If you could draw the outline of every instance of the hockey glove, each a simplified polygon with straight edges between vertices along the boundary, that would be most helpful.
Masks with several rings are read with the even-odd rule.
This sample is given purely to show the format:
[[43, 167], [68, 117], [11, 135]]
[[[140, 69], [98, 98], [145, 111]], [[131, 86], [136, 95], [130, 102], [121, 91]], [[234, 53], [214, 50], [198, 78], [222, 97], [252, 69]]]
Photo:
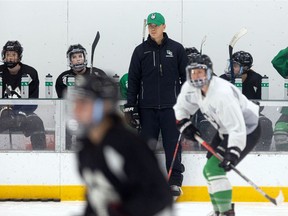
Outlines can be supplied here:
[[124, 110], [123, 110], [125, 117], [125, 118], [127, 122], [131, 127], [136, 128], [138, 129], [140, 126], [140, 119], [138, 111], [138, 108], [136, 106], [132, 106], [125, 104], [124, 106]]
[[176, 122], [177, 128], [184, 137], [185, 138], [191, 140], [196, 141], [195, 137], [194, 136], [195, 134], [201, 137], [200, 132], [192, 123], [189, 119], [181, 119], [183, 120], [179, 121]]
[[236, 166], [238, 162], [240, 156], [241, 150], [237, 147], [231, 147], [227, 149], [226, 148], [223, 161], [218, 165], [221, 167], [226, 171], [230, 171], [232, 169], [231, 166], [231, 165]]

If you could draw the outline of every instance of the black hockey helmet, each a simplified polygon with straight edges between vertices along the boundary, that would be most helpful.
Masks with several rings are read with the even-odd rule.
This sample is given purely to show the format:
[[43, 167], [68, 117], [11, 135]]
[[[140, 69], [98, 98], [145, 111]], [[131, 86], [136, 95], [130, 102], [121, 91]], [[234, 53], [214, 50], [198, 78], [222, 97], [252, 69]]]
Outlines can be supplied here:
[[22, 58], [23, 48], [20, 43], [16, 40], [17, 41], [7, 41], [5, 45], [3, 47], [2, 54], [1, 52], [2, 58], [3, 61], [5, 59], [5, 55], [7, 51], [13, 51], [17, 52], [19, 60], [20, 62]]
[[118, 98], [118, 89], [117, 85], [112, 78], [105, 76], [99, 76], [90, 75], [86, 76], [77, 76], [75, 82], [75, 93], [77, 93], [77, 95], [81, 95], [81, 97], [87, 97], [93, 100], [101, 99], [102, 100], [109, 100], [117, 102]]
[[[66, 55], [68, 62], [69, 66], [73, 69], [77, 71], [80, 71], [84, 69], [87, 65], [87, 53], [85, 48], [80, 44], [73, 44], [75, 45], [70, 45], [66, 53]], [[72, 64], [71, 60], [71, 56], [76, 53], [82, 53], [84, 57], [84, 62], [81, 64]]]
[[185, 48], [185, 49], [187, 56], [195, 54], [200, 54], [200, 52], [196, 49], [198, 48], [192, 47], [189, 47]]
[[243, 51], [237, 51], [239, 52], [235, 52], [232, 56], [232, 60], [237, 63], [245, 69], [243, 70], [247, 70], [251, 68], [253, 63], [253, 58], [251, 54], [247, 52]]
[[[212, 77], [213, 73], [213, 65], [211, 60], [210, 57], [204, 54], [200, 54], [196, 55], [193, 55], [192, 58], [190, 58], [188, 62], [188, 66], [186, 67], [187, 79], [189, 83], [193, 86], [197, 88], [201, 88], [205, 85], [208, 84]], [[191, 75], [192, 74], [194, 69], [204, 69], [206, 72], [206, 77], [203, 79], [192, 80]]]
[[[105, 117], [117, 112], [118, 102], [118, 87], [112, 78], [106, 77], [100, 77], [92, 75], [82, 76], [84, 75], [79, 75], [75, 77], [75, 87], [69, 90], [67, 96], [68, 102], [66, 107], [68, 115], [67, 126], [70, 131], [80, 136], [84, 134], [88, 131], [91, 126], [97, 126]], [[91, 118], [83, 120], [82, 115], [84, 115], [83, 113], [81, 114], [78, 109], [82, 109], [82, 106], [89, 102], [93, 107], [90, 114]]]

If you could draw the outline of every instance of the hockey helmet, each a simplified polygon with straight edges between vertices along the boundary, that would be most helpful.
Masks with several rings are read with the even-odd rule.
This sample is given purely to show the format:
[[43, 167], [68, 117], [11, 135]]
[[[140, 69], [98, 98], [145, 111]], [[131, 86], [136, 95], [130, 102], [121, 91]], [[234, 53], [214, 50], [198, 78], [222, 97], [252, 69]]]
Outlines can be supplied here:
[[232, 58], [233, 62], [237, 63], [241, 66], [242, 66], [244, 70], [247, 70], [251, 68], [253, 63], [253, 58], [251, 54], [247, 52], [243, 51], [237, 51], [239, 52], [235, 52], [232, 56]]
[[[202, 54], [194, 55], [194, 56], [188, 60], [188, 65], [186, 68], [187, 77], [187, 81], [194, 87], [198, 88], [202, 88], [205, 85], [209, 83], [212, 77], [213, 73], [213, 65], [211, 60], [208, 55]], [[195, 69], [204, 69], [206, 72], [206, 76], [202, 78], [199, 78], [195, 80], [193, 80], [191, 75], [193, 74], [194, 70]]]
[[17, 41], [8, 41], [3, 47], [2, 54], [1, 52], [2, 56], [2, 60], [6, 59], [5, 58], [5, 55], [7, 51], [13, 51], [17, 52], [19, 60], [20, 62], [22, 58], [22, 56], [23, 48], [20, 43], [16, 40]]
[[[107, 77], [100, 77], [92, 75], [84, 76], [80, 75], [75, 77], [75, 84], [74, 88], [69, 90], [67, 95], [68, 103], [67, 107], [68, 116], [67, 125], [71, 132], [76, 134], [81, 135], [92, 125], [97, 125], [103, 120], [105, 116], [117, 112], [118, 93], [118, 89], [117, 85], [111, 78]], [[87, 112], [87, 106], [90, 107]]]
[[[88, 64], [87, 59], [87, 53], [85, 48], [80, 44], [73, 44], [75, 45], [70, 45], [70, 46], [67, 51], [66, 54], [68, 62], [68, 63], [70, 67], [71, 68], [76, 71], [80, 71], [84, 69], [87, 65]], [[79, 64], [73, 64], [71, 60], [71, 56], [76, 53], [82, 53], [84, 57], [84, 62]]]

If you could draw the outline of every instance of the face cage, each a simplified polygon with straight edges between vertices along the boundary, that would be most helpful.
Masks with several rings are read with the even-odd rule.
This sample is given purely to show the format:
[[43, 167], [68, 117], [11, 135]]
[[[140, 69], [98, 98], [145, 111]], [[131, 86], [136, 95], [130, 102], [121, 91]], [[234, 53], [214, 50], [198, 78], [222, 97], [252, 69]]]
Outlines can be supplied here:
[[[226, 67], [224, 71], [226, 75], [230, 80], [231, 78], [231, 66], [229, 58], [227, 61]], [[240, 67], [239, 74], [238, 72], [237, 76], [234, 77], [236, 78], [241, 78], [242, 75], [244, 70], [244, 67], [239, 64], [238, 62], [234, 61], [233, 60], [233, 64], [235, 63], [239, 65]]]
[[[80, 71], [84, 69], [87, 65], [88, 64], [87, 59], [87, 55], [86, 51], [85, 51], [82, 49], [74, 49], [68, 53], [67, 56], [68, 63], [69, 67], [75, 71]], [[84, 57], [84, 62], [80, 64], [72, 64], [71, 57], [71, 56], [76, 53], [82, 53]]]
[[[193, 64], [187, 66], [186, 69], [187, 79], [189, 84], [196, 88], [201, 88], [205, 85], [209, 84], [209, 82], [211, 78], [211, 69], [209, 69], [206, 65], [202, 64], [193, 63]], [[200, 78], [195, 80], [192, 80], [191, 76], [194, 69], [204, 69], [206, 72], [206, 76], [204, 78]]]

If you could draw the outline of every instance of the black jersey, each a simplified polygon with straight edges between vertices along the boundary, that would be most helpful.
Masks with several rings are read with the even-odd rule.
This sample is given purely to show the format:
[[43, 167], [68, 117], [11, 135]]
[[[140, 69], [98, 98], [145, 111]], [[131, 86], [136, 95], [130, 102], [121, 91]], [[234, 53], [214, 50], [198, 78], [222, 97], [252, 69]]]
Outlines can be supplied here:
[[[29, 98], [39, 98], [39, 79], [37, 71], [32, 67], [28, 65], [22, 63], [18, 63], [20, 64], [20, 69], [16, 75], [12, 75], [8, 70], [7, 66], [3, 65], [0, 65], [0, 72], [2, 75], [3, 88], [2, 89], [2, 98], [21, 98], [21, 79], [23, 74], [27, 74], [29, 78]], [[22, 111], [28, 114], [29, 113], [33, 112], [37, 107], [36, 105], [27, 105], [23, 106], [18, 105], [20, 106], [14, 106], [13, 110], [17, 110]]]
[[[56, 89], [57, 94], [58, 98], [63, 98], [64, 94], [64, 90], [65, 92], [67, 88], [67, 82], [68, 76], [76, 76], [77, 74], [71, 69], [66, 71], [65, 71], [59, 75], [56, 81], [55, 89]], [[107, 76], [105, 72], [98, 68], [93, 67], [92, 74], [92, 75], [99, 76]], [[88, 67], [86, 67], [86, 70], [84, 74], [82, 74], [83, 76], [90, 75], [90, 68]]]
[[81, 149], [78, 153], [79, 165], [80, 172], [87, 186], [87, 205], [85, 216], [91, 216], [114, 215], [107, 213], [116, 209], [126, 213], [122, 215], [133, 216], [153, 216], [167, 208], [171, 208], [172, 200], [168, 183], [159, 167], [155, 156], [146, 143], [135, 134], [125, 127], [118, 116], [113, 116], [114, 125], [106, 134], [101, 143], [93, 144], [88, 138], [79, 140]]
[[[242, 93], [249, 99], [256, 99], [261, 100], [261, 88], [262, 76], [251, 69], [246, 72], [247, 76], [243, 83], [242, 84]], [[220, 77], [228, 81], [230, 81], [230, 76], [229, 78], [226, 74], [222, 74]]]

